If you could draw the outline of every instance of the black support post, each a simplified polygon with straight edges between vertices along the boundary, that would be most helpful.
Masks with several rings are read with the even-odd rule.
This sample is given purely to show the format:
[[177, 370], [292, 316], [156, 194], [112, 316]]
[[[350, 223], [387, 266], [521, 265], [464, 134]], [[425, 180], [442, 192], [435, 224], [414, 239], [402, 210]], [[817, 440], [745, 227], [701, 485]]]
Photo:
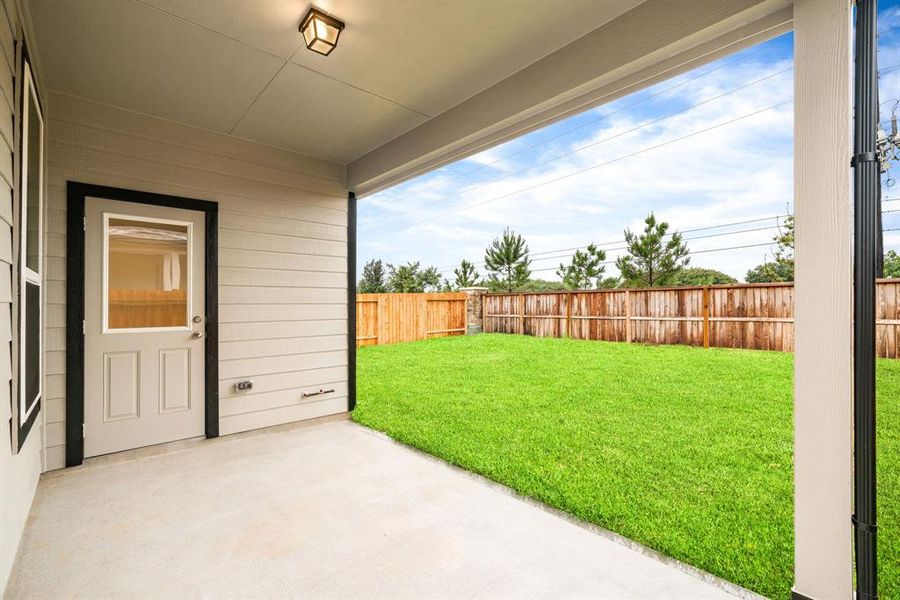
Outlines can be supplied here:
[[354, 410], [356, 403], [356, 274], [356, 247], [357, 235], [356, 212], [357, 201], [355, 193], [351, 191], [348, 195], [347, 238], [347, 321], [348, 325], [347, 334], [348, 368], [348, 411]]
[[860, 600], [877, 599], [877, 585], [875, 433], [875, 299], [877, 258], [880, 172], [876, 152], [876, 137], [878, 113], [876, 44], [877, 0], [858, 0], [856, 8], [855, 71], [854, 105], [855, 109], [853, 169], [854, 173], [854, 340], [854, 460], [855, 474], [853, 523], [855, 536], [857, 596]]

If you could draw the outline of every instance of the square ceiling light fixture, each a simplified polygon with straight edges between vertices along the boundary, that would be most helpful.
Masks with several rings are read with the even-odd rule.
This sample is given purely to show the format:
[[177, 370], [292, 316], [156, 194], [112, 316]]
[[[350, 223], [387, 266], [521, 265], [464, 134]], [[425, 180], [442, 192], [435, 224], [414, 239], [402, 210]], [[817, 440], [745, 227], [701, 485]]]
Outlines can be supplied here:
[[311, 7], [301, 22], [299, 29], [303, 36], [308, 49], [327, 56], [333, 51], [337, 44], [340, 33], [344, 28], [344, 23], [337, 19], [318, 10], [314, 7]]

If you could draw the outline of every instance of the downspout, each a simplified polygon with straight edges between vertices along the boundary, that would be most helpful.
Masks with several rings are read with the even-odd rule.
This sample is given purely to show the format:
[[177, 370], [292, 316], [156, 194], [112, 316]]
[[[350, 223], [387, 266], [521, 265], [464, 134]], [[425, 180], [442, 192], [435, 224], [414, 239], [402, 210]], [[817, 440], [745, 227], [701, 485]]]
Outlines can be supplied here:
[[880, 185], [880, 172], [876, 149], [877, 115], [877, 87], [876, 44], [877, 0], [858, 0], [856, 7], [854, 104], [855, 108], [854, 135], [854, 156], [851, 162], [854, 172], [854, 321], [853, 325], [854, 387], [854, 512], [853, 521], [855, 535], [857, 596], [861, 600], [874, 600], [877, 596], [875, 429], [875, 289], [878, 207], [878, 189]]
[[348, 195], [347, 228], [347, 321], [348, 401], [348, 411], [354, 411], [356, 404], [356, 297], [357, 293], [356, 284], [356, 257], [357, 235], [357, 200], [355, 192], [350, 191]]

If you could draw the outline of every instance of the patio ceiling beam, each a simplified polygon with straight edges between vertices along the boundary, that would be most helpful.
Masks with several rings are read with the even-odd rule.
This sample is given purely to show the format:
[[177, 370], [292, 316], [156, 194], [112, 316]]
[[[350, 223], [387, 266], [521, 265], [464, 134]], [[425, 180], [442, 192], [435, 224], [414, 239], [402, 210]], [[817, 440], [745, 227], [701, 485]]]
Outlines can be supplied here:
[[630, 11], [438, 116], [351, 163], [348, 168], [348, 187], [361, 196], [370, 194], [579, 112], [600, 105], [790, 30], [792, 13], [789, 0], [695, 0], [679, 2], [648, 0]]
[[797, 0], [794, 5], [795, 122], [794, 130], [795, 274], [794, 445], [795, 493], [795, 569], [794, 599], [852, 599], [852, 419], [852, 381], [851, 166], [851, 1]]

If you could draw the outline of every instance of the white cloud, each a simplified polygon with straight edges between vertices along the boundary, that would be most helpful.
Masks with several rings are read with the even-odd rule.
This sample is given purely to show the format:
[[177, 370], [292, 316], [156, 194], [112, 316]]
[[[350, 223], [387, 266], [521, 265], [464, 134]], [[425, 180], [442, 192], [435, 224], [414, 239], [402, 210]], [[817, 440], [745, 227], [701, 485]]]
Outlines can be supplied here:
[[[463, 258], [480, 262], [489, 241], [508, 225], [525, 236], [533, 253], [621, 239], [624, 227], [637, 228], [651, 209], [675, 229], [683, 230], [782, 214], [792, 207], [792, 104], [787, 104], [744, 118], [740, 118], [793, 97], [793, 80], [788, 46], [778, 61], [767, 61], [758, 53], [701, 77], [637, 105], [633, 96], [593, 110], [361, 201], [359, 234], [361, 262], [376, 257], [395, 262], [414, 260], [443, 267], [456, 264]], [[767, 247], [696, 254], [693, 265], [719, 269], [739, 278], [764, 259]], [[771, 229], [693, 240], [689, 246], [695, 250], [769, 242], [776, 231], [773, 220]], [[647, 126], [640, 125], [766, 77], [770, 78]], [[900, 98], [900, 68], [882, 78], [882, 88]], [[900, 50], [894, 45], [880, 56], [900, 62]], [[555, 267], [561, 259], [534, 262], [534, 269]], [[642, 93], [644, 97], [673, 86], [669, 81]], [[544, 278], [556, 278], [552, 270], [535, 273]], [[756, 229], [768, 223], [733, 228]], [[740, 119], [702, 133], [696, 133], [736, 119]], [[559, 133], [579, 127], [566, 136]]]

